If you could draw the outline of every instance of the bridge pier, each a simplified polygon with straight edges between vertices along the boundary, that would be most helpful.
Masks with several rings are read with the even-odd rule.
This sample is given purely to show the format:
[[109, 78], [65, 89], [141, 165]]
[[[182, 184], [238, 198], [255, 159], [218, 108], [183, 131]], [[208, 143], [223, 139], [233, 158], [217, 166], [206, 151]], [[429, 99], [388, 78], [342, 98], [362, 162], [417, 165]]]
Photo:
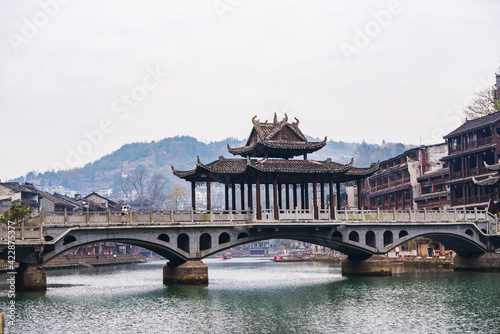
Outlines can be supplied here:
[[174, 284], [197, 285], [204, 285], [208, 284], [208, 268], [202, 261], [196, 260], [188, 261], [182, 264], [176, 264], [171, 261], [166, 264], [163, 268], [163, 284]]
[[386, 256], [375, 255], [366, 259], [352, 258], [347, 258], [342, 261], [342, 275], [347, 276], [392, 276], [392, 268], [388, 264], [386, 260]]
[[47, 290], [46, 275], [45, 271], [43, 266], [24, 263], [20, 262], [18, 267], [16, 271], [15, 282], [16, 283], [15, 288], [16, 292], [43, 292]]
[[462, 256], [457, 254], [454, 258], [453, 263], [455, 271], [465, 271], [488, 272], [500, 272], [500, 254], [490, 251], [484, 254], [476, 256]]

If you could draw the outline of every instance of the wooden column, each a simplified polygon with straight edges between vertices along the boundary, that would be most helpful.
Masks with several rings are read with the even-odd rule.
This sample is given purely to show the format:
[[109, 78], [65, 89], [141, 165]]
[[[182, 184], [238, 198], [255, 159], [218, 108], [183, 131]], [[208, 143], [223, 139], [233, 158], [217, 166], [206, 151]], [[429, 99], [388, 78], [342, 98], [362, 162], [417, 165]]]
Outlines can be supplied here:
[[324, 184], [322, 181], [320, 184], [320, 202], [321, 200], [320, 207], [321, 209], [325, 209], [325, 191]]
[[308, 183], [305, 183], [304, 193], [305, 199], [305, 208], [308, 209], [309, 209], [309, 194]]
[[196, 210], [196, 185], [195, 181], [191, 181], [191, 191], [192, 209], [195, 210]]
[[294, 183], [293, 186], [293, 209], [296, 210], [297, 208], [298, 201], [297, 200], [297, 184]]
[[333, 189], [333, 183], [331, 179], [329, 182], [329, 190], [330, 204], [329, 202], [330, 210], [330, 218], [333, 219], [331, 220], [336, 219], [334, 209]]
[[262, 215], [261, 200], [260, 183], [260, 179], [261, 178], [257, 177], [256, 184], [256, 219], [258, 220], [262, 220]]
[[313, 187], [312, 191], [313, 199], [313, 207], [314, 219], [317, 220], [319, 219], [318, 205], [317, 200], [317, 182], [315, 181], [313, 181]]
[[337, 201], [337, 210], [340, 210], [341, 208], [340, 190], [340, 183], [338, 182], [336, 183]]
[[241, 206], [240, 210], [245, 211], [245, 200], [244, 187], [244, 183], [241, 183], [240, 186], [240, 202]]
[[207, 188], [207, 210], [211, 210], [211, 195], [210, 180], [207, 180], [206, 184]]
[[252, 184], [250, 181], [247, 186], [249, 188], [247, 189], [248, 191], [247, 199], [248, 203], [248, 209], [251, 210], [253, 209], [253, 203], [252, 188]]
[[231, 190], [232, 196], [231, 201], [232, 199], [232, 210], [236, 210], [236, 193], [235, 185], [234, 181], [231, 185]]
[[225, 210], [229, 210], [229, 184], [226, 183], [225, 186]]
[[279, 209], [282, 209], [283, 208], [282, 201], [282, 184], [280, 183], [278, 183], [278, 205]]
[[305, 208], [305, 185], [303, 182], [301, 185], [301, 209], [304, 210]]
[[361, 183], [359, 179], [357, 181], [357, 189], [358, 205], [358, 210], [361, 210], [362, 206], [361, 199], [362, 201], [361, 194]]
[[265, 201], [266, 209], [269, 210], [270, 208], [270, 198], [269, 187], [269, 183], [266, 183], [265, 186]]
[[277, 181], [276, 176], [273, 183], [273, 202], [274, 218], [275, 220], [279, 220], [279, 212], [277, 200], [277, 195], [278, 191], [277, 190]]
[[289, 184], [285, 184], [285, 206], [288, 211], [290, 208], [290, 203], [289, 188]]

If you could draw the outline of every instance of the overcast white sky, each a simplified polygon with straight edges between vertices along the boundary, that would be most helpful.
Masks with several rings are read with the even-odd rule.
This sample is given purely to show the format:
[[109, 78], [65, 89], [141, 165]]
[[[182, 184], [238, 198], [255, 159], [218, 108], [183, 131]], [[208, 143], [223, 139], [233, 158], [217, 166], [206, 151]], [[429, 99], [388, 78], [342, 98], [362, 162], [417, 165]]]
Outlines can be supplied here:
[[[383, 140], [410, 144], [433, 143], [459, 125], [461, 105], [481, 86], [491, 83], [500, 63], [500, 1], [475, 0], [421, 1], [285, 0], [98, 1], [54, 0], [20, 1], [2, 1], [0, 15], [0, 179], [20, 176], [33, 169], [42, 172], [54, 166], [71, 167], [83, 165], [117, 149], [125, 143], [156, 140], [175, 135], [190, 135], [206, 142], [230, 137], [244, 138], [249, 134], [252, 116], [271, 120], [275, 111], [299, 118], [302, 130], [308, 135], [346, 141], [379, 143]], [[92, 143], [85, 137], [84, 131], [92, 133]], [[130, 96], [129, 106], [121, 99]]]

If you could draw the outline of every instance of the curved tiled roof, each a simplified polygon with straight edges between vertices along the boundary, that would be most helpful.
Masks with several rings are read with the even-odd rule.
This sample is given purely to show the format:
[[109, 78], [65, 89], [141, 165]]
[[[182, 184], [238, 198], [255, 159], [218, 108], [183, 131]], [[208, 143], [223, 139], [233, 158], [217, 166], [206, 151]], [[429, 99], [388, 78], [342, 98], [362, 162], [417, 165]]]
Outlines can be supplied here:
[[446, 139], [457, 135], [466, 133], [486, 126], [496, 122], [500, 120], [500, 112], [496, 112], [476, 119], [468, 120], [456, 129], [443, 137]]
[[[275, 157], [288, 158], [314, 152], [320, 149], [326, 145], [326, 136], [324, 141], [320, 142], [309, 142], [298, 126], [300, 122], [295, 118], [296, 122], [288, 123], [288, 117], [285, 112], [285, 118], [278, 122], [275, 114], [273, 123], [257, 121], [256, 116], [252, 119], [253, 125], [252, 130], [244, 147], [232, 148], [228, 145], [228, 149], [229, 153], [236, 155], [258, 157]], [[272, 139], [286, 127], [296, 136], [296, 140], [278, 140]]]
[[496, 184], [500, 180], [500, 176], [489, 176], [488, 178], [481, 180], [477, 180], [474, 176], [472, 179], [475, 184], [481, 186], [492, 186]]
[[208, 179], [221, 182], [241, 182], [255, 179], [255, 175], [260, 175], [268, 180], [273, 178], [277, 175], [284, 179], [296, 181], [299, 183], [313, 178], [322, 181], [332, 180], [342, 182], [353, 180], [357, 180], [369, 176], [377, 171], [379, 167], [379, 163], [367, 168], [359, 168], [353, 167], [353, 160], [348, 164], [345, 165], [334, 162], [329, 159], [324, 161], [304, 160], [264, 159], [260, 160], [250, 159], [228, 159], [221, 157], [219, 159], [207, 164], [202, 164], [199, 160], [195, 169], [184, 171], [178, 171], [172, 166], [173, 175], [191, 181], [201, 182]]

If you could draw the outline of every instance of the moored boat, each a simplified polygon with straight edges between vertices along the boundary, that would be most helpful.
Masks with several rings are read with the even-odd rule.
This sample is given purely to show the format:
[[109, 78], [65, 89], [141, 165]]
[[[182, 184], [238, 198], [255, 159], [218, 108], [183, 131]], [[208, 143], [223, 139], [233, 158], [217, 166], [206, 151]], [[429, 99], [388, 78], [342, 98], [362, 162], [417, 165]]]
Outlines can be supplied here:
[[310, 261], [314, 260], [314, 256], [312, 256], [310, 252], [302, 251], [290, 251], [285, 253], [276, 255], [272, 260], [272, 261], [277, 262], [293, 262]]

